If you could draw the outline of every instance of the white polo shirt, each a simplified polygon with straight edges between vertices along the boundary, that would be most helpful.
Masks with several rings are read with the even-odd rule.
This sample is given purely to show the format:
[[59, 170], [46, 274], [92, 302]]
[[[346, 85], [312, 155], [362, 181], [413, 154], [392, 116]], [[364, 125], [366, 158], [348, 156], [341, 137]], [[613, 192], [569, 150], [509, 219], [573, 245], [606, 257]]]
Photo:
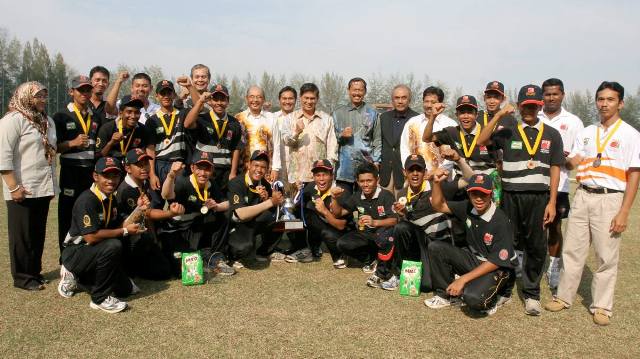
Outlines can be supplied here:
[[[427, 143], [422, 140], [423, 133], [428, 121], [424, 113], [409, 119], [404, 126], [400, 141], [400, 153], [402, 164], [408, 156], [412, 154], [419, 154], [423, 156], [426, 162], [428, 171], [432, 169], [432, 162], [434, 158], [433, 151], [437, 152], [436, 146], [432, 143]], [[433, 133], [437, 132], [447, 127], [456, 127], [458, 123], [442, 113], [435, 118], [433, 126]]]
[[[584, 128], [582, 120], [575, 115], [562, 108], [561, 109], [560, 113], [556, 116], [550, 119], [542, 110], [538, 113], [538, 118], [548, 125], [556, 129], [561, 135], [563, 143], [563, 148], [565, 156], [571, 153], [575, 140], [578, 135]], [[561, 192], [569, 192], [569, 170], [563, 166], [561, 167], [558, 191]]]

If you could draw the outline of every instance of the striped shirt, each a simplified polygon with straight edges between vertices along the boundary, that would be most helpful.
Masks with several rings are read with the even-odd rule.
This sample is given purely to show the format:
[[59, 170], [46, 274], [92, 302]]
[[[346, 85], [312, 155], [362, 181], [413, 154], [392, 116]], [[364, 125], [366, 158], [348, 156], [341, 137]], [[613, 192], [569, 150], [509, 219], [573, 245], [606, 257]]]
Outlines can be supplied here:
[[[443, 213], [436, 212], [431, 205], [431, 188], [428, 180], [425, 191], [418, 194], [412, 197], [411, 201], [406, 203], [406, 214], [403, 219], [421, 228], [430, 240], [443, 240], [452, 241], [452, 231], [451, 233], [452, 224], [449, 216]], [[399, 193], [399, 198], [403, 197], [407, 198], [408, 188], [403, 188]]]
[[[169, 128], [173, 114], [166, 114], [160, 109], [148, 119], [145, 126], [148, 132], [148, 143], [155, 145], [155, 157], [157, 160], [170, 161], [185, 160], [185, 155], [186, 141], [185, 137], [184, 122], [187, 112], [174, 109], [175, 113], [173, 127]], [[164, 118], [164, 123], [161, 121], [160, 116]]]
[[[217, 167], [230, 167], [233, 155], [233, 151], [240, 149], [242, 137], [242, 129], [240, 124], [236, 118], [227, 114], [220, 120], [213, 112], [213, 119], [211, 111], [199, 114], [196, 124], [196, 128], [190, 131], [192, 136], [196, 141], [196, 148], [197, 150], [211, 153], [213, 162]], [[218, 130], [214, 124], [214, 117]], [[221, 137], [218, 136], [220, 131]]]
[[85, 125], [81, 124], [75, 112], [73, 103], [69, 103], [65, 110], [59, 112], [53, 115], [53, 119], [55, 123], [57, 139], [58, 144], [72, 140], [81, 134], [85, 133], [83, 128], [91, 117], [91, 121], [88, 124], [88, 132], [89, 142], [87, 147], [83, 148], [71, 148], [60, 154], [60, 162], [61, 166], [93, 167], [95, 163], [95, 154], [96, 140], [101, 119], [95, 116], [90, 108], [84, 116]]
[[[437, 140], [441, 144], [446, 144], [457, 150], [461, 157], [465, 158], [467, 162], [474, 172], [488, 174], [496, 170], [496, 165], [497, 151], [494, 145], [484, 146], [475, 143], [472, 151], [469, 157], [465, 156], [464, 145], [462, 142], [461, 133], [465, 138], [467, 151], [472, 146], [475, 137], [481, 130], [481, 126], [477, 124], [469, 134], [459, 126], [453, 127], [448, 127], [434, 134]], [[461, 169], [455, 163], [456, 170], [461, 173]]]

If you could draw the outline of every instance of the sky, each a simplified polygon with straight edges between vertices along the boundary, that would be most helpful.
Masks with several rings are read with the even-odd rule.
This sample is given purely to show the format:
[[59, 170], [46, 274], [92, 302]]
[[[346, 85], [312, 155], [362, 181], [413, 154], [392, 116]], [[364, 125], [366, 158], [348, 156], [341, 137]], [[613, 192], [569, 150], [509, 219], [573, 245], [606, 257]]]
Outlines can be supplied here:
[[141, 1], [64, 1], [0, 0], [0, 25], [23, 42], [37, 37], [52, 52], [59, 52], [78, 73], [87, 73], [93, 65], [100, 64], [113, 69], [122, 64], [138, 67], [159, 65], [167, 78], [187, 74], [192, 64], [205, 63], [216, 73], [242, 77], [248, 72], [259, 76], [263, 72], [290, 75], [297, 73], [316, 75], [334, 71], [346, 77], [413, 73], [419, 80], [425, 76], [475, 94], [489, 81], [500, 80], [510, 89], [530, 83], [539, 84], [551, 76], [564, 80], [566, 90], [595, 89], [602, 80], [620, 81], [628, 90], [635, 92], [640, 84], [640, 1], [545, 0], [531, 1], [399, 1], [283, 1]]

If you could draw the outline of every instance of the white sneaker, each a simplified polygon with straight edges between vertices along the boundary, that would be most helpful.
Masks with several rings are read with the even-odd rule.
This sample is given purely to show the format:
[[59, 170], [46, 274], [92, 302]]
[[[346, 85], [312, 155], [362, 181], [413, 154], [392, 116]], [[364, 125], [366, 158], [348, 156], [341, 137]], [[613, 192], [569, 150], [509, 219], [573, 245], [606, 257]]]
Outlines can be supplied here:
[[72, 272], [68, 271], [64, 265], [61, 265], [60, 274], [61, 279], [58, 285], [58, 291], [61, 296], [65, 298], [69, 298], [73, 296], [77, 287], [77, 282]]
[[525, 298], [525, 314], [533, 316], [539, 316], [542, 312], [540, 301], [531, 298], [527, 298], [526, 300]]
[[498, 296], [496, 303], [496, 307], [500, 307], [507, 304], [511, 302], [512, 298], [510, 296], [508, 297], [502, 296]]
[[363, 266], [362, 268], [363, 272], [368, 274], [375, 273], [377, 268], [377, 260], [375, 260], [370, 263]]
[[141, 291], [141, 290], [134, 282], [131, 278], [129, 278], [130, 282], [131, 282], [132, 286], [131, 294], [129, 295], [134, 295], [140, 293]]
[[240, 269], [244, 268], [244, 266], [241, 262], [237, 261], [234, 261], [232, 265], [233, 268], [237, 270]]
[[128, 307], [127, 303], [109, 295], [101, 304], [97, 304], [92, 301], [90, 303], [90, 308], [95, 309], [99, 309], [108, 313], [115, 313], [123, 311]]
[[346, 262], [343, 258], [340, 258], [334, 262], [333, 265], [335, 269], [343, 269], [347, 267]]
[[451, 301], [447, 299], [441, 297], [437, 295], [432, 296], [434, 297], [425, 300], [424, 303], [426, 306], [432, 309], [439, 309], [451, 306]]

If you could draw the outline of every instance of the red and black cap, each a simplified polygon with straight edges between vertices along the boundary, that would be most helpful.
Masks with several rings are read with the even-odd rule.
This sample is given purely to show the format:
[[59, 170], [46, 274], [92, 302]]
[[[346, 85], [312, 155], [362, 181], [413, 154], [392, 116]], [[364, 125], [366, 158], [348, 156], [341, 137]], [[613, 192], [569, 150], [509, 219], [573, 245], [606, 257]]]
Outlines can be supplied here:
[[425, 160], [423, 156], [419, 154], [412, 154], [406, 158], [404, 165], [404, 170], [408, 170], [413, 167], [416, 166], [420, 167], [422, 170], [426, 169], [426, 164]]
[[128, 151], [125, 158], [125, 164], [129, 165], [137, 163], [145, 159], [150, 159], [152, 158], [147, 152], [142, 149], [138, 148], [136, 148]]
[[94, 171], [98, 174], [104, 174], [110, 172], [118, 172], [118, 173], [122, 172], [120, 165], [120, 161], [112, 157], [100, 157], [96, 162]]
[[327, 159], [322, 159], [314, 162], [311, 172], [314, 173], [321, 170], [325, 170], [331, 172], [332, 174], [334, 169], [332, 163]]
[[266, 151], [262, 150], [255, 150], [252, 154], [250, 158], [250, 161], [261, 160], [263, 160], [267, 162], [268, 164], [270, 161], [269, 155]]
[[466, 190], [468, 192], [475, 191], [479, 191], [486, 194], [491, 194], [493, 189], [493, 181], [490, 175], [482, 174], [473, 174], [469, 180]]
[[212, 154], [208, 152], [196, 150], [193, 154], [191, 161], [191, 164], [207, 163], [211, 165], [211, 166], [215, 165], [213, 163], [212, 157], [213, 158]]
[[478, 108], [477, 101], [475, 97], [471, 95], [463, 95], [457, 99], [456, 105], [456, 109], [458, 109], [462, 107], [471, 107], [477, 110]]
[[144, 107], [144, 102], [140, 99], [128, 95], [123, 97], [120, 101], [119, 109], [122, 110], [127, 107], [134, 107], [140, 109]]
[[501, 96], [505, 96], [504, 90], [504, 84], [498, 81], [490, 81], [486, 86], [484, 93], [493, 92], [499, 93]]
[[212, 86], [210, 90], [212, 96], [217, 93], [220, 93], [224, 95], [228, 98], [229, 96], [229, 92], [225, 85], [219, 84], [215, 84], [217, 85]]
[[163, 90], [168, 89], [174, 92], [176, 91], [172, 82], [168, 80], [162, 80], [157, 83], [155, 92], [158, 93], [159, 93]]
[[92, 85], [90, 80], [88, 76], [83, 75], [79, 75], [72, 78], [69, 83], [69, 87], [72, 89], [78, 89], [82, 87], [88, 87], [93, 88], [93, 85]]
[[543, 106], [543, 93], [541, 88], [536, 85], [530, 84], [522, 87], [519, 92], [517, 102], [518, 100], [518, 105], [533, 104]]

